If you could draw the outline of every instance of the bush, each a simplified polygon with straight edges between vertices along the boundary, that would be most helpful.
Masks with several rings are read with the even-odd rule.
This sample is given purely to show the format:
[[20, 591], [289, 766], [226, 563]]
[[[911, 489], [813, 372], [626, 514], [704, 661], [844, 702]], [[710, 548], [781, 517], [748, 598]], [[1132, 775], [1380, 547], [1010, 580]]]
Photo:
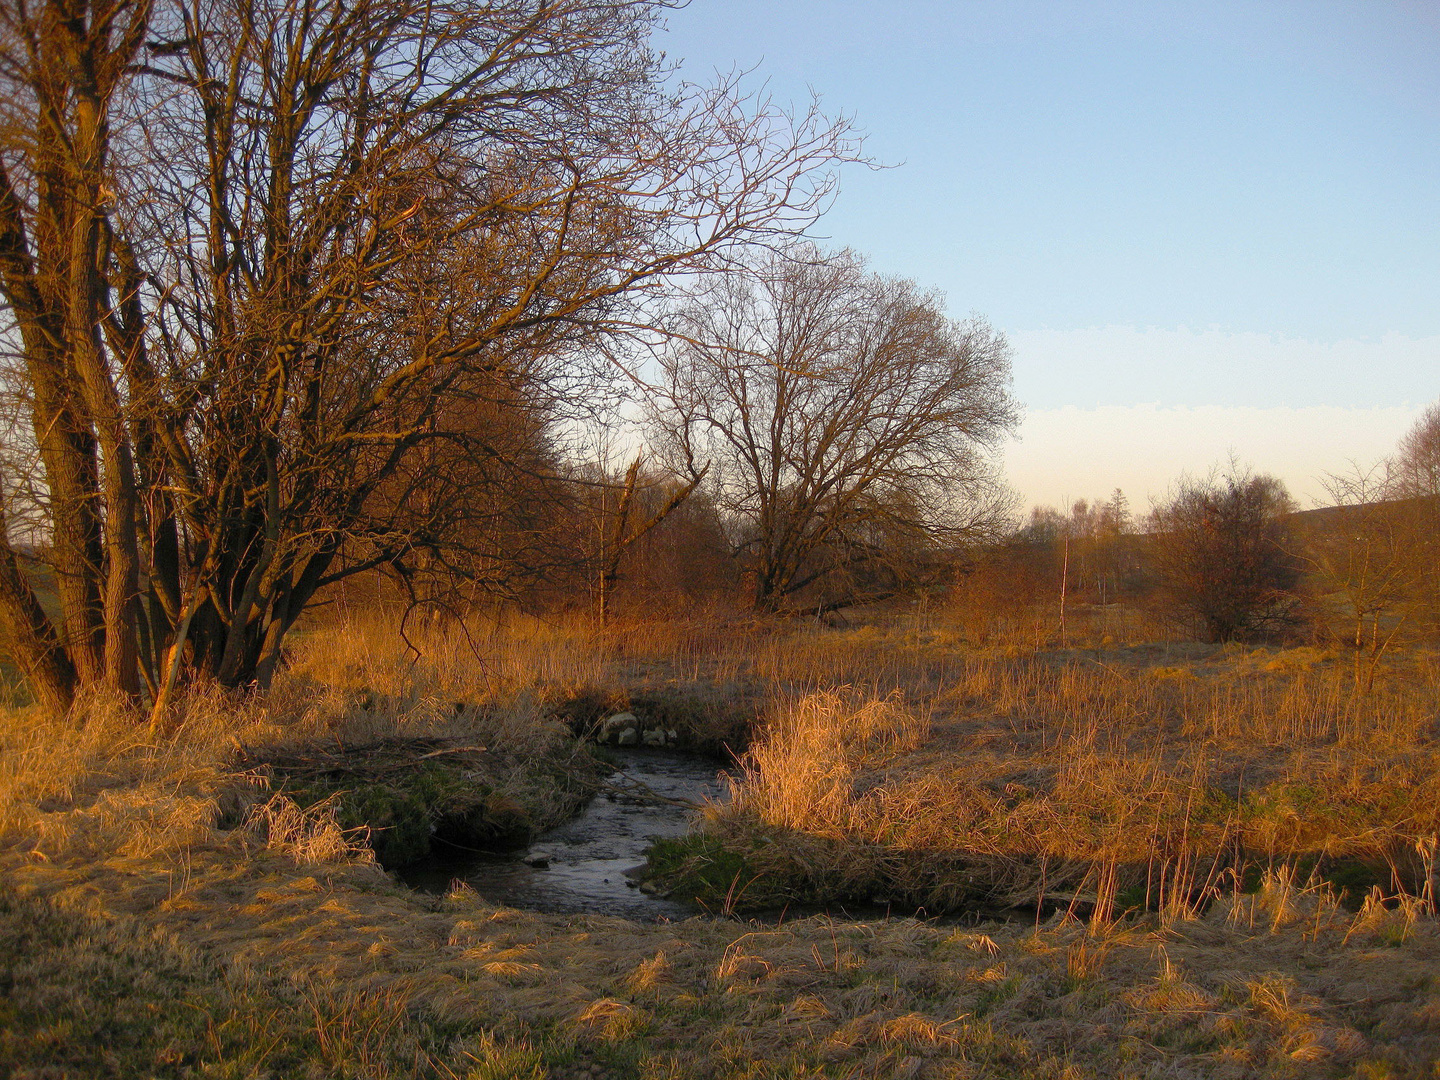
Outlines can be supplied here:
[[1213, 642], [1256, 639], [1288, 629], [1297, 622], [1299, 565], [1291, 553], [1288, 518], [1296, 509], [1282, 482], [1271, 476], [1232, 472], [1223, 476], [1182, 480], [1171, 499], [1155, 509], [1151, 519], [1153, 564], [1164, 596], [1173, 612], [1197, 621], [1204, 639]]

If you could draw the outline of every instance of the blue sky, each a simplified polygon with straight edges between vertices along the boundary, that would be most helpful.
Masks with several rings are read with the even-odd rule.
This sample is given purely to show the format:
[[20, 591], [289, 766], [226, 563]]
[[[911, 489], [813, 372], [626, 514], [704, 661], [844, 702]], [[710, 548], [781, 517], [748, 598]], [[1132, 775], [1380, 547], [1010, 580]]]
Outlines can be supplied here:
[[[1314, 477], [1387, 452], [1421, 407], [1440, 395], [1440, 4], [1393, 0], [1127, 3], [1006, 0], [878, 3], [871, 0], [691, 0], [657, 41], [694, 78], [753, 65], [778, 100], [805, 101], [813, 89], [829, 111], [851, 114], [868, 134], [867, 151], [893, 169], [850, 169], [819, 233], [869, 254], [876, 268], [944, 289], [954, 315], [978, 311], [1012, 337], [1017, 391], [1029, 410], [1022, 441], [1009, 452], [1012, 480], [1029, 500], [1055, 502], [1124, 486], [1141, 505], [1181, 470], [1202, 471], [1231, 450], [1284, 477], [1303, 499], [1318, 493]], [[1093, 491], [1094, 470], [1077, 473], [1074, 444], [1103, 440], [1114, 477]], [[1131, 462], [1122, 451], [1127, 409], [1139, 409]], [[1277, 425], [1291, 424], [1295, 440], [1276, 463]], [[1041, 446], [1071, 446], [1053, 461]]]

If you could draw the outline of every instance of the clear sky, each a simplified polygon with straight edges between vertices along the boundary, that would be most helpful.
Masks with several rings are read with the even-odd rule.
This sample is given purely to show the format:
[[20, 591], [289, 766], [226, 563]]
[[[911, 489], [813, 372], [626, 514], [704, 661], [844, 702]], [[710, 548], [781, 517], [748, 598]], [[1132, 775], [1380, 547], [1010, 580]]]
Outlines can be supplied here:
[[868, 134], [866, 151], [894, 168], [847, 171], [836, 204], [816, 232], [868, 254], [876, 268], [944, 289], [953, 314], [985, 314], [1015, 345], [1015, 390], [1028, 409], [1020, 440], [1005, 452], [1011, 481], [1028, 502], [1058, 503], [1123, 487], [1139, 509], [1183, 471], [1202, 472], [1231, 453], [1286, 480], [1304, 503], [1320, 498], [1319, 475], [1387, 454], [1424, 405], [1440, 396], [1440, 2], [1389, 0], [1146, 0], [694, 0], [671, 16], [658, 44], [694, 78], [753, 65], [778, 100], [805, 102], [813, 89], [828, 111], [853, 115]]

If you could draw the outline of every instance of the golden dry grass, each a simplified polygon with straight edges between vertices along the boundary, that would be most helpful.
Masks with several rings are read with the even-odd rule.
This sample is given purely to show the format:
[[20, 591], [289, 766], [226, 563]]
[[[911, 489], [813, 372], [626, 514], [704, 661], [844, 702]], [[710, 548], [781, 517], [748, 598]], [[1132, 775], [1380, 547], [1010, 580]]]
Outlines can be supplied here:
[[[1000, 867], [1073, 862], [1077, 890], [1096, 890], [1083, 876], [1221, 835], [1253, 845], [1328, 842], [1337, 850], [1361, 850], [1378, 826], [1407, 839], [1427, 828], [1436, 668], [1419, 658], [1365, 702], [1337, 695], [1325, 656], [1139, 650], [1095, 657], [985, 654], [902, 632], [806, 633], [759, 627], [614, 628], [604, 635], [515, 626], [474, 654], [438, 629], [418, 662], [376, 624], [363, 635], [310, 633], [276, 692], [264, 699], [190, 698], [164, 740], [97, 702], [83, 724], [54, 724], [28, 712], [5, 716], [0, 767], [0, 1061], [14, 1076], [697, 1077], [1433, 1077], [1440, 1054], [1440, 934], [1425, 897], [1370, 898], [1355, 912], [1278, 861], [1250, 893], [1218, 880], [1207, 906], [1191, 902], [1208, 871], [1193, 865], [1169, 908], [1102, 924], [1055, 917], [966, 928], [900, 919], [853, 923], [813, 917], [770, 926], [706, 919], [649, 926], [601, 916], [547, 916], [497, 908], [463, 888], [438, 902], [396, 886], [317, 807], [303, 812], [230, 764], [236, 743], [248, 748], [402, 734], [471, 733], [541, 757], [566, 739], [543, 705], [578, 690], [688, 684], [761, 687], [774, 724], [756, 745], [745, 801], [716, 825], [744, 838], [759, 820], [780, 848], [797, 835], [827, 842], [811, 869], [829, 872], [837, 850], [900, 881], [913, 855], [988, 838]], [[1304, 806], [1259, 800], [1249, 818], [1201, 814], [1194, 792], [1224, 786], [1243, 763], [1246, 789], [1275, 793], [1305, 782], [1324, 799]]]
[[[30, 949], [10, 962], [10, 1061], [30, 1064], [54, 1034], [34, 1031], [37, 1009], [81, 1035], [94, 973], [138, 960], [170, 982], [152, 986], [132, 973], [133, 991], [161, 1001], [178, 986], [232, 1032], [265, 1021], [282, 1041], [274, 1057], [299, 1056], [341, 1075], [463, 1075], [491, 1047], [490, 1075], [675, 1077], [832, 1076], [1014, 1077], [1203, 1075], [1220, 1077], [1427, 1076], [1440, 1049], [1440, 990], [1434, 980], [1440, 945], [1433, 922], [1390, 911], [1357, 917], [1322, 896], [1277, 883], [1252, 896], [1228, 896], [1200, 919], [1113, 924], [1098, 939], [1081, 924], [999, 925], [980, 932], [903, 920], [862, 924], [810, 919], [758, 930], [711, 919], [648, 926], [600, 916], [545, 917], [495, 908], [463, 890], [436, 906], [388, 885], [370, 869], [342, 864], [311, 873], [282, 859], [250, 859], [242, 869], [215, 847], [193, 851], [189, 881], [176, 885], [155, 870], [5, 865], [10, 893], [0, 911], [0, 934], [64, 924], [50, 951]], [[212, 1074], [240, 1051], [182, 1030], [171, 1033], [174, 1065]], [[54, 1062], [74, 1066], [96, 1058], [94, 1048], [49, 1043]]]
[[[550, 791], [535, 766], [565, 760], [574, 749], [567, 729], [538, 701], [533, 680], [500, 680], [450, 632], [411, 632], [423, 651], [418, 654], [399, 638], [396, 621], [374, 617], [314, 632], [300, 640], [291, 664], [267, 695], [235, 695], [216, 689], [191, 691], [156, 730], [140, 715], [103, 700], [87, 702], [70, 718], [50, 718], [34, 708], [6, 711], [0, 738], [0, 839], [47, 857], [120, 848], [133, 855], [161, 854], [182, 848], [219, 822], [262, 821], [289, 835], [297, 827], [284, 799], [274, 799], [264, 770], [241, 770], [236, 761], [261, 759], [288, 748], [316, 746], [334, 750], [411, 737], [451, 737], [489, 748], [487, 781], [550, 820], [567, 809], [568, 799]], [[580, 649], [551, 653], [558, 662], [580, 655]]]
[[[851, 888], [941, 909], [966, 903], [1033, 904], [1045, 896], [1107, 910], [1118, 894], [1151, 908], [1191, 905], [1244, 871], [1287, 863], [1344, 876], [1350, 885], [1380, 884], [1389, 893], [1427, 889], [1440, 827], [1439, 666], [1422, 654], [1369, 693], [1357, 694], [1343, 660], [1306, 649], [1280, 653], [1217, 650], [1190, 664], [1151, 664], [1146, 653], [1009, 657], [909, 647], [869, 637], [836, 644], [833, 670], [870, 678], [866, 690], [821, 690], [784, 702], [750, 748], [738, 797], [712, 813], [711, 829], [751, 859], [752, 872], [783, 879], [846, 880]], [[827, 660], [813, 644], [806, 660], [812, 672]]]

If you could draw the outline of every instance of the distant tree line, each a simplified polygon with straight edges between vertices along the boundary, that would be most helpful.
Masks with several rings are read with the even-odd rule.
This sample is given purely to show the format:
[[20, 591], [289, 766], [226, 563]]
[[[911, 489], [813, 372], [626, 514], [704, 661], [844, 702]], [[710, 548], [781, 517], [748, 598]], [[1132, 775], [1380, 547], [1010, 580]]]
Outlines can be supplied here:
[[1388, 461], [1323, 480], [1332, 505], [1302, 512], [1279, 481], [1232, 464], [1207, 476], [1182, 478], [1145, 518], [1134, 519], [1121, 492], [1101, 503], [1076, 502], [1068, 514], [1042, 507], [1000, 542], [971, 549], [960, 560], [950, 599], [972, 637], [1006, 636], [1080, 640], [1123, 630], [1126, 617], [1156, 630], [1207, 641], [1340, 640], [1354, 649], [1357, 681], [1369, 683], [1379, 659], [1393, 642], [1440, 637], [1440, 407], [1437, 403], [1422, 415]]
[[[775, 610], [834, 619], [923, 609], [939, 613], [973, 642], [1005, 641], [1046, 646], [1163, 637], [1208, 641], [1335, 642], [1354, 651], [1357, 681], [1367, 685], [1385, 651], [1397, 642], [1440, 639], [1440, 454], [1439, 404], [1423, 415], [1392, 457], [1372, 468], [1326, 479], [1331, 505], [1302, 511], [1277, 479], [1231, 464], [1202, 477], [1182, 477], [1148, 513], [1136, 514], [1121, 490], [1100, 501], [1077, 500], [1066, 512], [1043, 506], [1014, 522], [1009, 504], [972, 499], [965, 506], [991, 516], [953, 529], [918, 529], [919, 543], [897, 530], [857, 558], [841, 543], [817, 545], [781, 604], [759, 579], [766, 564], [756, 550], [764, 517], [756, 510], [705, 477], [681, 508], [616, 558], [610, 580], [610, 607], [630, 612]], [[663, 468], [640, 482], [649, 506], [662, 507], [681, 482]], [[595, 583], [577, 582], [568, 595], [571, 602], [594, 604]], [[585, 512], [598, 522], [605, 488]], [[706, 430], [681, 424], [694, 446]]]

